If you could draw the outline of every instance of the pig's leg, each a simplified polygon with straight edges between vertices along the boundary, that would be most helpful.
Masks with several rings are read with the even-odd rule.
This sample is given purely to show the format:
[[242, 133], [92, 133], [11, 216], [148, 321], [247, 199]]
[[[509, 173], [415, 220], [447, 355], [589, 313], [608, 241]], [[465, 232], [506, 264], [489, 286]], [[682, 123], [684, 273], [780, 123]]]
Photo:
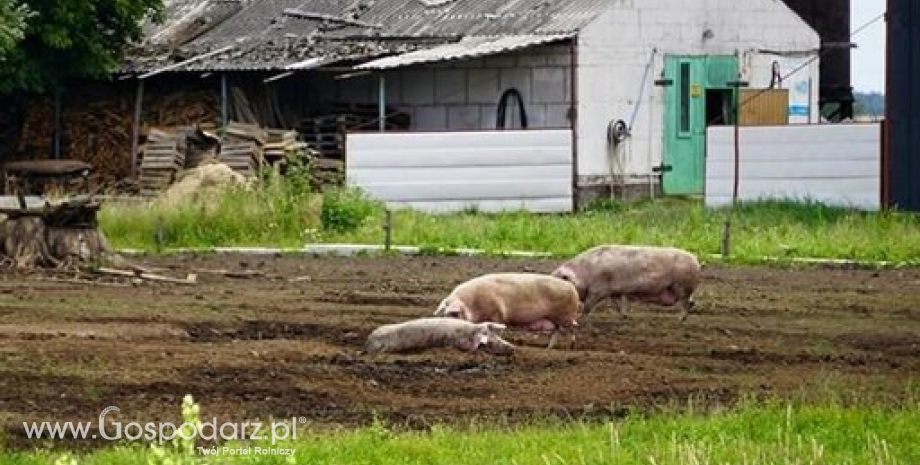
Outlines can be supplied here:
[[619, 301], [619, 313], [622, 318], [628, 318], [628, 313], [627, 315], [628, 307], [628, 296], [625, 294], [621, 294]]
[[680, 302], [681, 311], [680, 316], [680, 321], [685, 322], [691, 310], [695, 307], [695, 303], [691, 296], [687, 296], [682, 298]]
[[557, 329], [557, 330], [553, 331], [552, 335], [547, 346], [547, 349], [553, 349], [557, 342], [559, 334], [561, 330]]
[[604, 294], [594, 293], [590, 293], [583, 304], [583, 308], [584, 316], [586, 316], [600, 303], [608, 297]]
[[547, 349], [553, 349], [558, 341], [560, 334], [564, 333], [568, 333], [570, 337], [570, 343], [569, 347], [574, 349], [576, 341], [575, 338], [575, 328], [568, 326], [558, 325], [553, 333], [547, 346]]

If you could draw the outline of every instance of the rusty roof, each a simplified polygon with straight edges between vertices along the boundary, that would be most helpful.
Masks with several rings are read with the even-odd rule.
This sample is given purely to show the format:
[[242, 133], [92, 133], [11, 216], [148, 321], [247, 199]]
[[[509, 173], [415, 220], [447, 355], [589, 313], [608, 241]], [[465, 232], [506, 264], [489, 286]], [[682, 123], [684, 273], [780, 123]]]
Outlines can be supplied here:
[[[190, 62], [174, 69], [180, 71], [257, 70], [281, 70], [292, 64], [316, 58], [328, 64], [347, 60], [357, 62], [436, 47], [474, 37], [526, 37], [535, 44], [544, 41], [529, 39], [535, 36], [572, 36], [610, 5], [609, 0], [262, 0], [168, 0], [164, 25], [148, 25], [145, 40], [130, 52], [124, 71], [141, 73], [171, 65], [223, 48], [231, 47], [228, 51]], [[504, 49], [480, 49], [484, 53], [501, 53]], [[438, 60], [430, 53], [425, 61]]]

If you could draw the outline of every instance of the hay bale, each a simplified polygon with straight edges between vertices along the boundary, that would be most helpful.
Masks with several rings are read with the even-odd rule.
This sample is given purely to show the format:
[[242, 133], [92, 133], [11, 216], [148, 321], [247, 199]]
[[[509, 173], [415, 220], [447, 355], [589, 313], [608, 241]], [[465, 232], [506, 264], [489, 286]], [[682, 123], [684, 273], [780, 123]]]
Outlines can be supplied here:
[[220, 163], [208, 163], [185, 171], [180, 179], [168, 188], [161, 197], [161, 201], [169, 205], [175, 205], [185, 203], [205, 202], [213, 196], [219, 195], [220, 191], [228, 187], [237, 186], [247, 187], [251, 183], [246, 177], [236, 172], [227, 165]]

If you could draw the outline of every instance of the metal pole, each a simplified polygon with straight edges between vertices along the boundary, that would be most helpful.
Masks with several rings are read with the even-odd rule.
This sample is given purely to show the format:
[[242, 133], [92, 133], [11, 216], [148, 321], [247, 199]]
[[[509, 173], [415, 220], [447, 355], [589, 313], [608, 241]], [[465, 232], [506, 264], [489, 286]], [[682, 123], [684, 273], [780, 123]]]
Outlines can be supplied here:
[[228, 124], [228, 116], [229, 111], [228, 104], [228, 94], [227, 77], [226, 73], [221, 73], [221, 134], [225, 131]]
[[731, 252], [731, 231], [732, 221], [739, 195], [740, 173], [740, 140], [739, 136], [740, 132], [740, 88], [748, 85], [748, 83], [740, 80], [728, 82], [728, 85], [734, 88], [734, 116], [733, 120], [734, 134], [734, 173], [732, 202], [728, 216], [723, 226], [722, 237], [721, 250], [723, 258], [729, 257]]
[[378, 109], [379, 131], [384, 133], [386, 130], [386, 85], [384, 73], [380, 73], [379, 76], [378, 103]]
[[144, 80], [138, 78], [135, 100], [135, 105], [134, 118], [132, 124], [132, 138], [130, 159], [131, 163], [131, 174], [133, 178], [136, 178], [138, 174], [137, 157], [138, 159], [138, 148], [142, 115], [142, 105], [144, 90]]

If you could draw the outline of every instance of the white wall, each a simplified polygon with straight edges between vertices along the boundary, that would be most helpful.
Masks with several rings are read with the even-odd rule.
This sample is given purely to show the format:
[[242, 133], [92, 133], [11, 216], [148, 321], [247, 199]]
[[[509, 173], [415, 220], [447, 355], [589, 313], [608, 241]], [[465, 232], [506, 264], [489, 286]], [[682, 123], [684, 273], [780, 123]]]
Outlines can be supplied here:
[[[415, 66], [385, 72], [386, 104], [411, 113], [413, 130], [462, 130], [495, 129], [497, 105], [502, 93], [512, 86], [522, 92], [530, 128], [568, 128], [572, 126], [568, 116], [571, 104], [571, 48], [567, 45], [551, 44], [532, 47], [524, 50], [489, 57]], [[361, 103], [376, 103], [379, 90], [377, 75], [366, 75], [361, 77], [336, 81], [334, 87], [326, 93], [340, 100]], [[506, 112], [506, 128], [518, 128], [520, 122], [516, 102], [512, 100]]]
[[348, 185], [362, 188], [372, 196], [385, 201], [393, 207], [409, 207], [432, 212], [449, 212], [474, 207], [481, 211], [518, 210], [523, 209], [536, 212], [568, 212], [572, 210], [572, 131], [565, 130], [527, 130], [400, 133], [349, 133], [346, 138], [347, 156], [346, 176]]
[[[637, 104], [639, 108], [631, 139], [626, 142], [624, 174], [635, 181], [646, 182], [651, 167], [661, 164], [664, 88], [654, 86], [653, 81], [662, 75], [665, 54], [737, 55], [744, 76], [754, 87], [769, 84], [771, 64], [775, 56], [756, 52], [762, 50], [793, 52], [818, 50], [819, 36], [779, 0], [612, 0], [610, 9], [585, 28], [579, 36], [577, 49], [578, 173], [580, 177], [609, 175], [610, 169], [606, 133], [608, 122], [617, 119], [628, 120]], [[637, 103], [643, 72], [653, 49], [657, 51], [643, 101]], [[805, 70], [815, 83], [812, 98], [813, 119], [817, 118], [818, 60]], [[707, 29], [712, 31], [712, 38], [704, 39], [703, 34]]]
[[[851, 125], [805, 125], [740, 128], [739, 196], [741, 200], [754, 200], [762, 198], [809, 198], [827, 203], [869, 209], [878, 209], [880, 205], [880, 128], [878, 124], [855, 124]], [[734, 178], [734, 144], [733, 127], [710, 127], [707, 132], [706, 201], [707, 206], [719, 206], [731, 203]]]

